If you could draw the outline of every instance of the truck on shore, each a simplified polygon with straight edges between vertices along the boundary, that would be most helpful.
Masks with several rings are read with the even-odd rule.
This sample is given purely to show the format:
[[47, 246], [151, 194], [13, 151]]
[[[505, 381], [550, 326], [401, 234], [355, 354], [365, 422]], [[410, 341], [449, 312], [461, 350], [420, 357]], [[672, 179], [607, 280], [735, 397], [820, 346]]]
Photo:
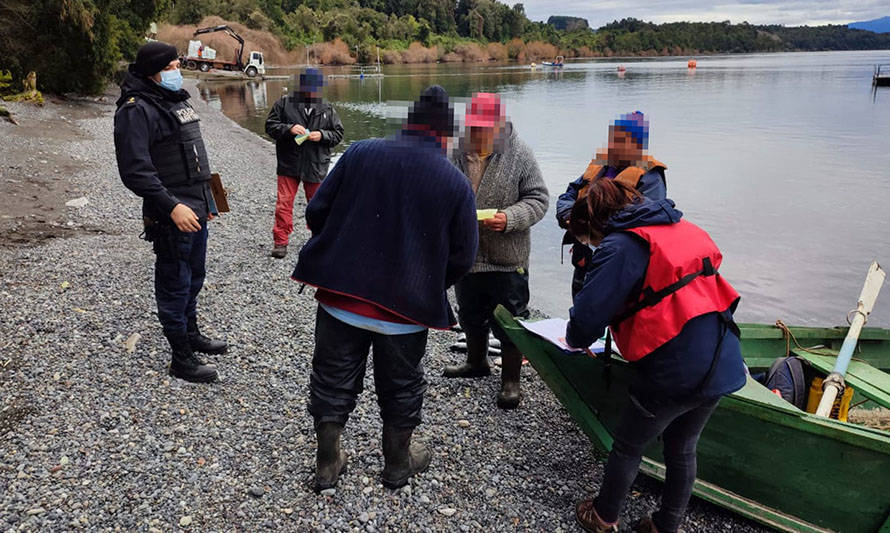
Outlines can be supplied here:
[[251, 78], [265, 74], [265, 68], [263, 54], [257, 51], [250, 51], [248, 58], [248, 63], [244, 64], [243, 57], [245, 42], [240, 35], [227, 25], [220, 25], [211, 27], [200, 28], [195, 31], [193, 36], [221, 31], [238, 41], [240, 45], [234, 61], [224, 61], [216, 57], [216, 51], [203, 45], [200, 40], [190, 40], [188, 53], [180, 59], [182, 66], [189, 70], [199, 70], [204, 73], [212, 69], [228, 71], [242, 72]]

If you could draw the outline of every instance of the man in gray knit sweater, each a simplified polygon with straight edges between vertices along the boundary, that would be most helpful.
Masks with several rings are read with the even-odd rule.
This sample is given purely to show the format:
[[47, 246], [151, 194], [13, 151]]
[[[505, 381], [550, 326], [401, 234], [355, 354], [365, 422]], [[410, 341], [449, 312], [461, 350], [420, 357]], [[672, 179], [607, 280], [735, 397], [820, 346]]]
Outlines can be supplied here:
[[453, 156], [453, 162], [468, 178], [476, 195], [477, 210], [497, 211], [490, 215], [480, 212], [479, 245], [474, 265], [470, 272], [455, 285], [458, 307], [458, 319], [467, 337], [467, 359], [464, 364], [446, 367], [444, 375], [449, 378], [471, 378], [488, 376], [491, 370], [487, 359], [489, 330], [502, 342], [502, 364], [501, 387], [496, 404], [503, 409], [515, 409], [520, 401], [520, 376], [522, 355], [493, 320], [492, 313], [497, 304], [503, 305], [515, 316], [528, 316], [528, 266], [530, 247], [530, 228], [544, 216], [548, 208], [549, 194], [531, 149], [517, 137], [512, 124], [506, 120], [502, 104], [497, 94], [478, 93], [473, 98], [466, 114], [467, 137]]

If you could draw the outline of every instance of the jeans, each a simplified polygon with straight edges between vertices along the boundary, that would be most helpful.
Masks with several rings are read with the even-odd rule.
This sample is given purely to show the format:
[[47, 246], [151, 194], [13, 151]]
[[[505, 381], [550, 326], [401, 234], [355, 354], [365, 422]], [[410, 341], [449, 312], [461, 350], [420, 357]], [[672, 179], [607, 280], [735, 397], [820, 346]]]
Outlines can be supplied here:
[[[273, 231], [273, 241], [275, 245], [287, 245], [289, 241], [289, 236], [293, 230], [293, 210], [295, 198], [298, 191], [299, 185], [301, 180], [296, 177], [278, 175], [278, 182], [277, 197], [275, 209], [275, 221]], [[321, 184], [303, 181], [303, 185], [307, 203], [310, 201]]]
[[604, 479], [595, 503], [595, 509], [602, 519], [613, 523], [618, 519], [626, 497], [637, 474], [643, 453], [647, 445], [660, 434], [663, 435], [663, 448], [666, 471], [661, 507], [652, 517], [659, 532], [668, 533], [676, 532], [688, 504], [696, 474], [696, 447], [701, 433], [717, 405], [719, 398], [705, 398], [698, 396], [681, 399], [673, 399], [663, 395], [632, 393], [615, 432], [615, 440], [605, 468]]
[[369, 350], [373, 347], [373, 365], [375, 386], [381, 417], [386, 425], [404, 428], [413, 428], [420, 424], [423, 396], [427, 388], [421, 361], [426, 349], [428, 330], [404, 335], [385, 335], [358, 328], [336, 319], [319, 305], [317, 312], [308, 409], [316, 423], [331, 422], [345, 424], [356, 405], [357, 397], [362, 391]]
[[156, 255], [155, 270], [155, 293], [159, 320], [167, 337], [183, 335], [187, 333], [187, 319], [197, 317], [197, 297], [204, 283], [208, 232], [206, 221], [201, 221], [201, 231], [190, 233], [182, 232], [171, 224], [156, 224], [145, 231], [153, 243], [154, 251]]

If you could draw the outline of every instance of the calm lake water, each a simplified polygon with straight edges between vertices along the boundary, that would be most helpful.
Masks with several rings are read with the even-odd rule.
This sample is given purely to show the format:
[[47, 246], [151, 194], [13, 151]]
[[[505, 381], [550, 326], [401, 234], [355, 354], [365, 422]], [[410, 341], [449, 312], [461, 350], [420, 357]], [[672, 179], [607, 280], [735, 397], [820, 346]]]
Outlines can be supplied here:
[[[779, 318], [792, 325], [839, 325], [855, 303], [871, 260], [877, 259], [890, 268], [890, 88], [871, 90], [872, 65], [890, 62], [890, 51], [719, 56], [698, 58], [698, 70], [688, 71], [685, 58], [570, 61], [562, 71], [511, 64], [384, 66], [384, 79], [332, 79], [324, 97], [335, 105], [347, 131], [340, 153], [353, 141], [386, 134], [387, 102], [413, 100], [428, 84], [439, 83], [454, 97], [466, 98], [479, 91], [501, 93], [518, 133], [534, 150], [552, 196], [550, 213], [534, 228], [530, 271], [532, 305], [554, 316], [568, 316], [571, 266], [560, 262], [560, 232], [553, 215], [556, 198], [584, 169], [596, 149], [606, 144], [608, 124], [620, 113], [642, 110], [650, 119], [650, 153], [667, 165], [668, 194], [689, 219], [708, 230], [725, 255], [722, 271], [743, 296], [737, 317], [741, 321], [773, 322]], [[262, 135], [268, 108], [293, 84], [289, 79], [257, 82], [204, 82], [200, 94], [240, 124]], [[869, 324], [890, 327], [890, 289], [885, 288]], [[628, 67], [623, 77], [616, 72], [619, 63]], [[278, 70], [270, 74], [290, 74], [295, 71]], [[343, 73], [344, 69], [325, 69], [329, 73]]]

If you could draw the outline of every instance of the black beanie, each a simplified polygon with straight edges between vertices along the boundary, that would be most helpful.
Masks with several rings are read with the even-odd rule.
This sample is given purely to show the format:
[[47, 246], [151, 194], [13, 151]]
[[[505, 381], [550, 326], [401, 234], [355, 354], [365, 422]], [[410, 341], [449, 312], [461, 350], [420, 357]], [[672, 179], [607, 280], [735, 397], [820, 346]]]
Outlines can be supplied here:
[[166, 43], [155, 41], [143, 45], [138, 49], [134, 66], [134, 70], [139, 74], [146, 77], [152, 76], [163, 70], [172, 61], [176, 60], [179, 56], [176, 48]]
[[433, 85], [424, 90], [421, 94], [419, 100], [414, 103], [409, 111], [407, 122], [410, 124], [426, 126], [440, 136], [452, 136], [454, 132], [454, 112], [449, 103], [448, 93], [440, 85]]

